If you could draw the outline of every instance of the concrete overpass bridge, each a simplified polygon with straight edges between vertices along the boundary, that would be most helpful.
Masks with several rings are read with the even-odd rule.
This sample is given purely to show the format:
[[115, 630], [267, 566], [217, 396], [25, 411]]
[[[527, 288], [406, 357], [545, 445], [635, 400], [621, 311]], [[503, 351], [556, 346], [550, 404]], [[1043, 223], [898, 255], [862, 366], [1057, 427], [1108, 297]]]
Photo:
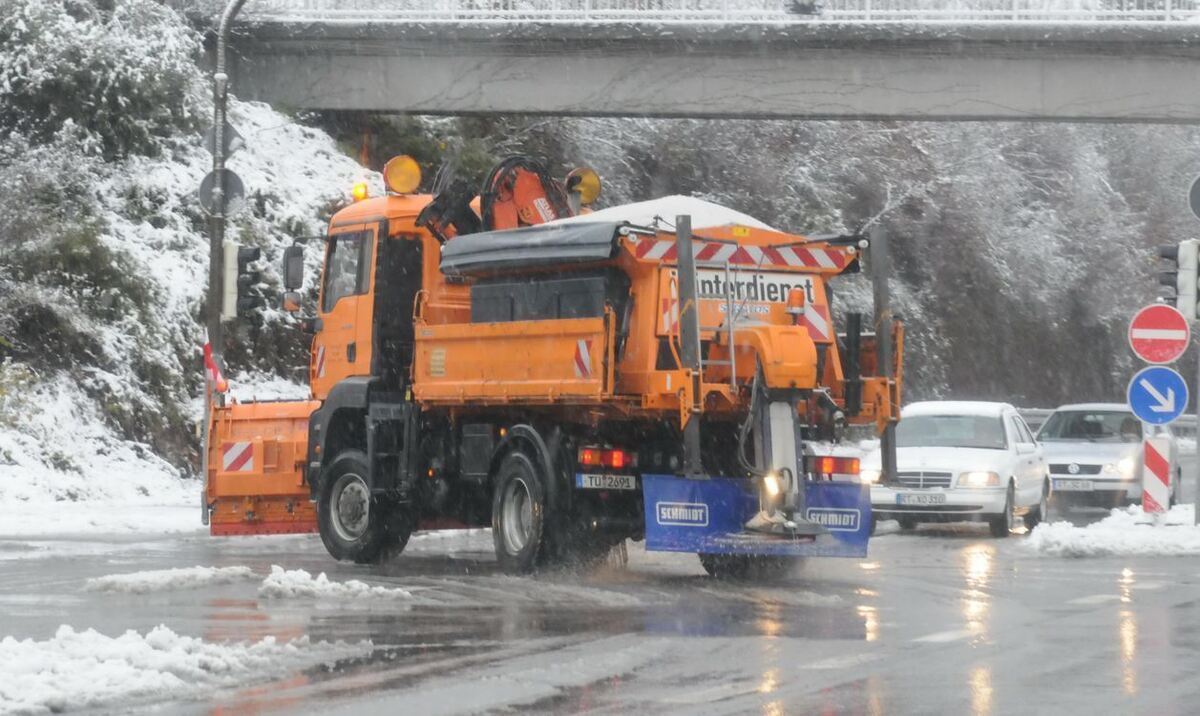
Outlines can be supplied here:
[[[530, 113], [550, 115], [1008, 121], [1098, 121], [1182, 123], [1200, 122], [1200, 6], [1196, 0], [981, 0], [935, 5], [919, 0], [775, 0], [249, 0], [234, 39], [233, 92], [284, 107], [440, 114]], [[207, 0], [174, 0], [202, 13]]]

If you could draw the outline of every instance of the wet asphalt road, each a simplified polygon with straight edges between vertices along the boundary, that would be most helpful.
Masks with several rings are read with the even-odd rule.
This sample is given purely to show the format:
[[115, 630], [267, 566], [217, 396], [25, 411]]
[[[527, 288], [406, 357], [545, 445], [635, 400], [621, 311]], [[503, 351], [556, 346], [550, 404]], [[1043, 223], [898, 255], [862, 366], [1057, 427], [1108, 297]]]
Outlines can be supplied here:
[[[707, 578], [693, 555], [648, 554], [631, 545], [628, 564], [511, 579], [496, 572], [488, 533], [443, 533], [416, 540], [404, 555], [384, 566], [364, 567], [332, 563], [315, 537], [212, 539], [203, 536], [123, 540], [0, 541], [0, 635], [47, 639], [61, 623], [111, 634], [164, 624], [179, 633], [217, 641], [308, 636], [313, 640], [372, 640], [371, 657], [294, 673], [285, 679], [208, 693], [204, 699], [115, 705], [99, 712], [421, 714], [502, 711], [525, 713], [969, 713], [1196, 713], [1200, 705], [1200, 557], [1067, 559], [1040, 556], [1022, 546], [1024, 532], [993, 540], [982, 525], [924, 526], [915, 533], [876, 537], [866, 560], [813, 560], [783, 582], [766, 585], [729, 584]], [[273, 564], [413, 591], [413, 599], [353, 605], [327, 601], [259, 599], [256, 582], [137, 596], [82, 592], [87, 577], [181, 566], [247, 566], [265, 575]]]

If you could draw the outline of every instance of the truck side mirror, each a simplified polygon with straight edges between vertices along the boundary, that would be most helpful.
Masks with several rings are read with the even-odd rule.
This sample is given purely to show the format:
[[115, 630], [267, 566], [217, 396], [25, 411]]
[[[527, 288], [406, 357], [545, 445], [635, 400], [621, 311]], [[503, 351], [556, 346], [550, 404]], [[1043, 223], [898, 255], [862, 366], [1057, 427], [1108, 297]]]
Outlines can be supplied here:
[[295, 291], [302, 288], [304, 280], [304, 247], [297, 245], [286, 247], [283, 254], [283, 269], [284, 287], [290, 291]]

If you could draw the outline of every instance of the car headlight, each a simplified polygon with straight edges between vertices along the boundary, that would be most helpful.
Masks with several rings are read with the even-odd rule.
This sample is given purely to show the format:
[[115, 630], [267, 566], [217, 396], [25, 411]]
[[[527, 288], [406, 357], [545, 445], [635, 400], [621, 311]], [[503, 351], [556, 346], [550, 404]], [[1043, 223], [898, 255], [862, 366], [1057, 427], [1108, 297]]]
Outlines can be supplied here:
[[881, 474], [881, 470], [877, 469], [861, 469], [859, 473], [860, 482], [866, 484], [875, 484], [880, 480]]
[[972, 471], [960, 474], [958, 481], [958, 486], [971, 488], [994, 487], [1000, 485], [1000, 477], [998, 473], [990, 471]]
[[1136, 460], [1131, 456], [1126, 456], [1119, 461], [1116, 465], [1117, 470], [1123, 478], [1128, 479], [1133, 478], [1136, 467]]

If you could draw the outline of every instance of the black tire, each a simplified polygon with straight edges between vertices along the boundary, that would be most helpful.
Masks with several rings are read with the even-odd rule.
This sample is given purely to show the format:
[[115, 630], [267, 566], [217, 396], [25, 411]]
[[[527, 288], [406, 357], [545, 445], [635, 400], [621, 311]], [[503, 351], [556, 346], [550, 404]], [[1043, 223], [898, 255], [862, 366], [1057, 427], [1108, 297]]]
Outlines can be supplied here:
[[496, 556], [501, 567], [507, 574], [527, 574], [535, 570], [546, 547], [547, 522], [546, 479], [534, 458], [520, 448], [507, 455], [501, 462], [494, 479], [492, 518], [493, 538]]
[[412, 532], [412, 521], [404, 518], [400, 510], [377, 498], [370, 498], [366, 483], [368, 465], [365, 453], [355, 449], [341, 451], [323, 472], [317, 507], [319, 532], [323, 543], [331, 556], [338, 560], [360, 563], [373, 563], [388, 555], [402, 551]]
[[1050, 487], [1048, 481], [1043, 483], [1040, 500], [1038, 505], [1030, 510], [1024, 517], [1024, 523], [1028, 530], [1032, 531], [1037, 525], [1049, 519], [1049, 499]]
[[1014, 525], [1014, 488], [1011, 482], [1006, 491], [1006, 498], [1004, 512], [1000, 515], [989, 519], [988, 522], [991, 535], [996, 538], [1007, 538], [1009, 535]]
[[913, 531], [919, 524], [917, 519], [912, 517], [898, 517], [899, 526], [902, 531]]

